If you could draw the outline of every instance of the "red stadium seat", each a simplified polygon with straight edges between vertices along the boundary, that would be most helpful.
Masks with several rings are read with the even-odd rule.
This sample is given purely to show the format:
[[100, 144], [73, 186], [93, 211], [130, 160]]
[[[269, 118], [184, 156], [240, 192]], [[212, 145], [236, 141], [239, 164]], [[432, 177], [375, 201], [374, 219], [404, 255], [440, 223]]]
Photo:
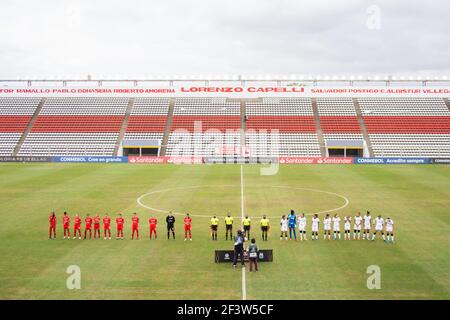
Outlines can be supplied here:
[[165, 127], [166, 123], [166, 116], [148, 115], [141, 116], [133, 115], [129, 117], [128, 123], [127, 132], [164, 132]]
[[24, 132], [28, 124], [31, 119], [31, 116], [26, 116], [22, 115], [18, 116], [12, 115], [7, 115], [5, 116], [0, 116], [0, 132]]
[[427, 134], [450, 134], [450, 116], [366, 116], [364, 119], [368, 132], [373, 134], [380, 133]]
[[280, 133], [315, 133], [316, 129], [314, 120], [314, 116], [257, 116], [253, 115], [248, 117], [247, 122], [247, 129], [264, 130], [269, 130], [278, 129]]
[[190, 132], [194, 132], [194, 122], [201, 122], [202, 128], [202, 132], [210, 129], [216, 129], [224, 132], [224, 131], [232, 129], [237, 130], [240, 128], [240, 116], [231, 116], [223, 115], [217, 116], [207, 115], [200, 115], [182, 116], [176, 115], [178, 116], [173, 116], [171, 126], [171, 132], [176, 131], [174, 130], [184, 129]]
[[358, 120], [357, 116], [320, 116], [320, 120], [322, 131], [325, 133], [361, 133], [361, 129]]

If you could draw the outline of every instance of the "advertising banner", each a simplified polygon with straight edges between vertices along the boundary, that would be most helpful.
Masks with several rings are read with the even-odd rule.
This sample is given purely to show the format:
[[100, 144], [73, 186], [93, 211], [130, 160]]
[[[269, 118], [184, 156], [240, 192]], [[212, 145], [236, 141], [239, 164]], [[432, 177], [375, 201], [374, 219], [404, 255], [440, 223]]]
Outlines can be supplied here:
[[89, 156], [80, 156], [82, 157], [76, 156], [60, 156], [58, 157], [53, 157], [53, 162], [72, 163], [128, 163], [128, 157], [113, 157]]
[[40, 156], [0, 156], [0, 162], [52, 162], [52, 157]]
[[431, 163], [429, 158], [355, 158], [355, 164], [427, 164]]
[[143, 164], [245, 164], [270, 164], [274, 163], [285, 164], [450, 164], [450, 158], [404, 158], [400, 157], [378, 158], [366, 158], [358, 157], [354, 158], [334, 157], [243, 157], [205, 157], [173, 156], [158, 157], [148, 156], [139, 157], [137, 156], [123, 157], [103, 156], [59, 156], [55, 157], [39, 156], [0, 156], [0, 162], [47, 162], [70, 163], [120, 163]]
[[293, 82], [282, 85], [276, 85], [275, 83], [257, 82], [252, 85], [238, 85], [234, 83], [228, 84], [224, 83], [216, 86], [193, 85], [179, 80], [179, 85], [173, 86], [167, 85], [130, 87], [116, 86], [93, 86], [89, 82], [89, 86], [73, 87], [48, 86], [16, 87], [0, 88], [0, 97], [83, 97], [87, 96], [98, 97], [218, 97], [241, 98], [270, 97], [436, 97], [447, 98], [450, 93], [450, 87], [444, 86], [387, 86], [383, 83], [376, 86], [314, 86]]
[[450, 164], [450, 158], [432, 158], [434, 159], [430, 159], [430, 163], [435, 164]]
[[128, 162], [134, 164], [203, 164], [203, 157], [197, 157], [171, 156], [159, 157], [145, 156], [141, 157], [135, 156], [128, 157]]
[[187, 156], [170, 156], [165, 158], [167, 158], [167, 163], [172, 164], [201, 164], [203, 163], [203, 159], [202, 157], [198, 157], [192, 156], [193, 157]]
[[209, 164], [265, 164], [278, 163], [278, 158], [276, 157], [208, 157], [204, 158], [204, 163]]
[[[215, 263], [224, 263], [229, 262], [229, 263], [233, 262], [234, 256], [234, 251], [232, 250], [216, 250], [215, 253]], [[273, 250], [271, 249], [267, 249], [263, 250], [258, 251], [258, 262], [272, 262], [273, 260]], [[248, 261], [248, 256], [246, 252], [244, 255], [244, 261]], [[239, 257], [237, 261], [241, 261]]]
[[165, 157], [151, 157], [149, 156], [145, 157], [133, 156], [129, 156], [128, 159], [128, 163], [135, 164], [162, 164], [167, 163], [167, 158]]
[[279, 159], [279, 163], [282, 164], [353, 164], [354, 162], [354, 158], [336, 157], [280, 157]]

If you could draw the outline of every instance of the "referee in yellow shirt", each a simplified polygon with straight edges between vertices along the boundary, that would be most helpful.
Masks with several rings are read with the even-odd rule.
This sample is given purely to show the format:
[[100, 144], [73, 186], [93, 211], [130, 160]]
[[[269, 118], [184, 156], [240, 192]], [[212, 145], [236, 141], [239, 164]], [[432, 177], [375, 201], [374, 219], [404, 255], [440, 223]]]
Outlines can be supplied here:
[[243, 223], [244, 235], [247, 239], [250, 239], [251, 220], [248, 216], [247, 216], [243, 219]]
[[269, 220], [269, 218], [268, 220], [265, 214], [262, 219], [260, 221], [261, 228], [262, 234], [262, 239], [263, 241], [267, 241], [268, 237], [268, 231], [270, 227]]
[[233, 216], [232, 218], [229, 212], [225, 218], [226, 236], [226, 240], [228, 240], [228, 232], [230, 235], [230, 240], [233, 241], [232, 226], [233, 228]]
[[213, 240], [217, 241], [218, 227], [218, 225], [219, 219], [215, 216], [214, 215], [212, 219], [211, 217], [211, 224], [210, 229], [211, 227], [211, 232], [212, 240], [215, 241]]

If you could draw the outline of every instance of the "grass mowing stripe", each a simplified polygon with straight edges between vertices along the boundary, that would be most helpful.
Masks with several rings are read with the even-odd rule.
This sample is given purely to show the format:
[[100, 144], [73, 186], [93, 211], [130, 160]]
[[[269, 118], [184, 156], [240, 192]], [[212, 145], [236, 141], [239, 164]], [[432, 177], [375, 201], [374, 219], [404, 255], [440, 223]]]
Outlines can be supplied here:
[[[164, 222], [158, 225], [158, 240], [148, 240], [147, 224], [141, 224], [142, 241], [130, 241], [130, 214], [135, 210], [144, 222], [154, 213], [159, 219], [165, 216], [137, 206], [136, 199], [145, 192], [182, 186], [204, 185], [193, 192], [169, 192], [147, 200], [149, 206], [169, 208], [182, 212], [221, 214], [231, 211], [235, 217], [242, 216], [241, 194], [237, 181], [240, 169], [237, 165], [160, 165], [36, 164], [0, 165], [0, 197], [3, 201], [0, 207], [0, 298], [5, 299], [121, 299], [242, 299], [242, 278], [226, 264], [214, 264], [212, 252], [216, 249], [231, 249], [232, 241], [224, 241], [224, 220], [219, 223], [219, 241], [210, 241], [209, 219], [195, 218], [193, 226], [193, 242], [166, 240]], [[248, 299], [450, 299], [450, 255], [448, 225], [450, 218], [450, 166], [401, 166], [281, 165], [278, 175], [260, 177], [258, 165], [245, 165], [244, 214], [254, 218], [263, 214], [279, 216], [290, 209], [327, 208], [341, 205], [341, 200], [324, 195], [265, 187], [279, 185], [332, 191], [346, 196], [351, 203], [339, 212], [341, 216], [369, 209], [374, 214], [390, 215], [395, 221], [396, 244], [386, 244], [381, 241], [322, 241], [310, 241], [305, 242], [281, 241], [274, 237], [262, 245], [274, 250], [275, 262], [261, 264], [259, 273], [246, 273], [246, 295]], [[99, 212], [126, 213], [125, 240], [97, 241], [46, 240], [48, 229], [48, 214], [52, 207], [57, 210], [59, 222], [57, 233], [61, 237], [60, 213], [67, 207], [72, 218], [74, 213]], [[71, 263], [82, 267], [82, 289], [69, 291], [65, 287], [66, 269]], [[382, 290], [368, 290], [366, 268], [372, 264], [380, 265], [382, 272]], [[207, 185], [235, 185], [235, 188], [208, 188]], [[183, 223], [177, 218], [176, 232], [180, 231]], [[256, 227], [251, 236], [260, 236]], [[275, 223], [273, 231], [278, 233], [279, 229]]]

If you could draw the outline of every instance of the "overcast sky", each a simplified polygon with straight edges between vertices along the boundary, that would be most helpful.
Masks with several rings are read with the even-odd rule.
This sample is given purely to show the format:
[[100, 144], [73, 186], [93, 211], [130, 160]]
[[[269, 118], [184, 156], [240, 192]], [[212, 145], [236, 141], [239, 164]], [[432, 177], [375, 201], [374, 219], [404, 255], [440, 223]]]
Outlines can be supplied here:
[[0, 0], [0, 78], [14, 79], [25, 76], [36, 76], [40, 77], [82, 75], [131, 77], [153, 75], [288, 75], [292, 74], [317, 75], [384, 75], [388, 74], [421, 75], [450, 75], [450, 0], [381, 0], [377, 1], [355, 0], [241, 0], [237, 1], [199, 0], [38, 0]]

